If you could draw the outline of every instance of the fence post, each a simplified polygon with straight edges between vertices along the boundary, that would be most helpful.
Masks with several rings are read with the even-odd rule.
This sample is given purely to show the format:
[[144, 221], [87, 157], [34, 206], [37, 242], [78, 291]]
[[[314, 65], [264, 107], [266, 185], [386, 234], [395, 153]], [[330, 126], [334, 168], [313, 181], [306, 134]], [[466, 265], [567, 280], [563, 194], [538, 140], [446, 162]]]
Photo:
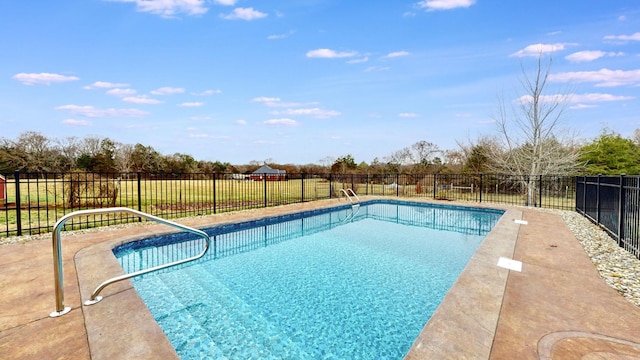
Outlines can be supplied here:
[[301, 202], [304, 203], [304, 185], [305, 173], [302, 173], [301, 176]]
[[215, 215], [217, 211], [216, 200], [216, 188], [217, 172], [214, 172], [213, 175], [213, 212]]
[[[141, 184], [141, 172], [138, 171], [137, 174], [137, 201], [138, 203], [137, 210], [142, 212], [142, 207]], [[143, 221], [142, 220], [140, 216], [139, 218], [139, 222]]]
[[329, 173], [329, 199], [333, 198], [332, 197], [333, 190], [332, 189], [332, 175], [333, 174]]
[[264, 206], [266, 209], [267, 205], [267, 182], [266, 177], [267, 179], [267, 173], [263, 174], [263, 178], [264, 198]]
[[587, 177], [585, 174], [583, 177], [583, 189], [582, 198], [583, 196], [582, 203], [582, 211], [583, 215], [586, 214], [587, 208], [586, 204], [587, 184]]
[[625, 220], [624, 222], [625, 206], [625, 174], [620, 174], [620, 183], [619, 204], [618, 239], [618, 245], [624, 249], [624, 226]]
[[596, 191], [596, 222], [599, 226], [600, 224], [600, 190], [601, 190], [600, 186], [601, 182], [601, 174], [598, 174], [597, 180]]
[[538, 207], [542, 208], [542, 181], [543, 177], [540, 173], [539, 178], [539, 196]]
[[354, 179], [354, 175], [352, 172], [351, 177], [351, 188], [355, 193]]
[[367, 173], [366, 176], [366, 188], [365, 195], [368, 195], [369, 185], [369, 173]]
[[480, 173], [479, 190], [479, 202], [482, 203], [482, 199], [483, 181], [483, 175], [484, 174]]
[[400, 188], [399, 181], [399, 174], [396, 174], [396, 197], [399, 197], [399, 186]]
[[16, 220], [17, 232], [17, 236], [22, 236], [21, 212], [20, 186], [20, 175], [18, 170], [14, 171], [15, 194]]
[[433, 199], [435, 200], [437, 197], [437, 173], [434, 173], [433, 176], [433, 182], [434, 186], [433, 191]]

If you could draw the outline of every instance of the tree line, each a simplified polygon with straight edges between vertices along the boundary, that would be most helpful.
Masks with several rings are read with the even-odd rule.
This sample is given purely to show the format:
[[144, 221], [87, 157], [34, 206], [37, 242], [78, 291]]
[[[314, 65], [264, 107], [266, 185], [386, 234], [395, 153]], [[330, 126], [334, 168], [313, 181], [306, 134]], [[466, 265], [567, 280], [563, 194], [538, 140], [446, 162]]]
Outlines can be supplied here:
[[[523, 163], [526, 155], [534, 152], [533, 146], [527, 143], [512, 149], [505, 148], [496, 137], [485, 136], [473, 141], [458, 142], [458, 149], [442, 150], [435, 143], [420, 141], [381, 158], [375, 158], [369, 163], [362, 161], [358, 163], [350, 153], [336, 158], [327, 157], [314, 164], [279, 164], [270, 159], [252, 161], [247, 164], [231, 164], [227, 162], [198, 160], [187, 154], [178, 153], [163, 155], [150, 146], [123, 144], [110, 139], [93, 136], [84, 138], [69, 137], [64, 139], [51, 138], [34, 131], [21, 133], [16, 139], [0, 138], [0, 173], [11, 173], [17, 170], [23, 172], [63, 172], [82, 171], [96, 173], [135, 172], [163, 174], [227, 172], [232, 173], [251, 173], [264, 164], [293, 173], [351, 173], [396, 174], [445, 173], [507, 173], [520, 174], [523, 170], [517, 168], [517, 163]], [[640, 128], [629, 139], [611, 130], [605, 130], [597, 137], [580, 144], [563, 144], [551, 138], [547, 147], [556, 153], [555, 157], [571, 160], [568, 172], [553, 166], [548, 169], [541, 169], [533, 175], [566, 174], [623, 174], [635, 175], [640, 174]]]
[[[252, 161], [247, 164], [231, 164], [227, 162], [198, 160], [188, 154], [178, 153], [163, 155], [150, 146], [123, 144], [108, 138], [93, 136], [84, 138], [70, 137], [56, 140], [33, 130], [20, 134], [17, 139], [0, 138], [0, 173], [9, 173], [17, 170], [25, 172], [59, 172], [82, 171], [95, 173], [136, 172], [156, 174], [209, 173], [216, 172], [251, 173], [264, 164], [293, 173], [369, 173], [404, 174], [437, 173], [497, 173], [527, 176], [549, 175], [602, 174], [640, 175], [640, 129], [636, 129], [631, 138], [626, 138], [611, 130], [605, 129], [595, 139], [581, 140], [570, 130], [562, 127], [565, 111], [569, 103], [569, 94], [557, 93], [549, 96], [547, 86], [552, 60], [540, 55], [531, 73], [522, 64], [522, 92], [515, 102], [498, 101], [497, 114], [493, 119], [497, 127], [494, 134], [457, 142], [458, 149], [442, 150], [434, 143], [423, 140], [368, 163], [356, 161], [350, 153], [337, 158], [325, 157], [316, 164], [279, 164], [270, 159]], [[534, 184], [522, 184], [532, 193]]]

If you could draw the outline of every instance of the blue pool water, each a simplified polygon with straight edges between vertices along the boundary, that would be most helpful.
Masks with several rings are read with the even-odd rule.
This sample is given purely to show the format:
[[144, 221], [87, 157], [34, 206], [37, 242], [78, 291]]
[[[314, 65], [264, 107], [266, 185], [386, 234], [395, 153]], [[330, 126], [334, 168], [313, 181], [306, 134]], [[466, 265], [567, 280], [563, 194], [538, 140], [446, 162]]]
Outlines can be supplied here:
[[[374, 201], [362, 205], [355, 211], [349, 206], [333, 211], [323, 210], [209, 229], [214, 244], [203, 260], [135, 278], [133, 284], [182, 359], [398, 359], [403, 357], [483, 239], [502, 215], [501, 211], [385, 201]], [[194, 255], [202, 250], [202, 240], [178, 234], [123, 245], [113, 250], [125, 270], [129, 272]]]

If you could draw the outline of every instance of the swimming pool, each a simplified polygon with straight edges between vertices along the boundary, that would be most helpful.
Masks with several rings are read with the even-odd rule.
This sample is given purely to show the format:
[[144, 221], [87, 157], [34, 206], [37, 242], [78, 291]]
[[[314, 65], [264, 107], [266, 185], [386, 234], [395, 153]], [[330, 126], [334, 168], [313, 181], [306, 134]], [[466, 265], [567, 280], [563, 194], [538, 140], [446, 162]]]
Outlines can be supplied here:
[[[206, 230], [215, 241], [205, 260], [173, 270], [166, 270], [134, 279], [133, 283], [182, 359], [210, 357], [248, 358], [400, 358], [405, 354], [418, 334], [479, 244], [501, 215], [502, 211], [428, 205], [416, 203], [377, 200], [364, 203], [355, 211], [349, 206], [327, 210], [314, 211], [218, 227]], [[197, 253], [202, 248], [200, 242], [177, 235], [126, 244], [114, 250], [126, 272]]]

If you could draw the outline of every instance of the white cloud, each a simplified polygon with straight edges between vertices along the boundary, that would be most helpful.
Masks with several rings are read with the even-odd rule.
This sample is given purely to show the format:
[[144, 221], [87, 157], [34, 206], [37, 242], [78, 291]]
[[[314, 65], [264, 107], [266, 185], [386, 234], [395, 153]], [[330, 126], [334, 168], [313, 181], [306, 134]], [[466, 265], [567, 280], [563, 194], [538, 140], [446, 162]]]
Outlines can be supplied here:
[[258, 97], [251, 100], [253, 102], [257, 102], [262, 103], [266, 106], [271, 107], [297, 107], [307, 105], [311, 105], [316, 104], [315, 102], [305, 103], [282, 102], [280, 98], [272, 97]]
[[551, 81], [560, 82], [583, 83], [591, 82], [592, 83], [599, 87], [611, 87], [628, 85], [632, 86], [640, 85], [640, 70], [631, 70], [627, 71], [621, 70], [611, 70], [606, 68], [596, 71], [568, 72], [554, 74], [550, 74], [549, 79]]
[[237, 1], [238, 0], [214, 0], [214, 3], [219, 4], [217, 5], [231, 6], [235, 5]]
[[192, 95], [199, 96], [208, 96], [217, 94], [221, 94], [223, 92], [220, 90], [207, 90], [197, 93], [191, 93]]
[[56, 107], [55, 109], [60, 110], [68, 111], [73, 114], [89, 117], [143, 117], [149, 114], [148, 112], [136, 109], [116, 109], [112, 108], [106, 109], [98, 109], [92, 106], [65, 105]]
[[391, 69], [390, 67], [374, 66], [370, 66], [363, 71], [366, 72], [373, 72], [386, 71]]
[[619, 53], [613, 52], [607, 52], [596, 50], [594, 51], [582, 51], [576, 52], [566, 56], [565, 59], [571, 62], [587, 62], [595, 60], [607, 56], [611, 57], [614, 56], [621, 56], [625, 54], [618, 52]]
[[[622, 96], [600, 93], [588, 93], [586, 94], [557, 94], [540, 96], [539, 100], [543, 102], [551, 103], [555, 102], [560, 103], [564, 103], [568, 102], [573, 103], [595, 103], [600, 102], [623, 101], [631, 100], [635, 98], [631, 96]], [[525, 95], [516, 100], [522, 103], [529, 103], [532, 101], [533, 97], [529, 95]]]
[[576, 110], [578, 110], [590, 108], [594, 108], [598, 107], [597, 105], [579, 104], [571, 106], [570, 105], [569, 109]]
[[463, 8], [467, 8], [474, 4], [475, 4], [476, 0], [424, 0], [417, 3], [419, 7], [427, 9], [429, 11], [442, 10], [446, 10], [463, 7]]
[[410, 53], [406, 51], [399, 51], [397, 52], [392, 52], [384, 56], [386, 58], [393, 58], [406, 56], [410, 55]]
[[404, 112], [406, 113], [402, 113], [398, 114], [399, 117], [406, 118], [415, 118], [419, 116], [418, 114], [414, 113], [410, 113]]
[[88, 126], [92, 123], [86, 120], [70, 119], [66, 119], [61, 122], [62, 123], [67, 125], [76, 126]]
[[300, 115], [307, 115], [312, 116], [318, 118], [327, 118], [341, 115], [340, 112], [332, 110], [326, 110], [318, 108], [306, 108], [304, 109], [289, 109], [282, 111], [274, 111], [270, 113], [273, 115], [293, 115], [291, 116]]
[[165, 18], [171, 18], [178, 14], [183, 13], [189, 15], [201, 15], [207, 12], [209, 10], [204, 6], [205, 0], [111, 0], [111, 1], [132, 3], [136, 3], [136, 10], [140, 12], [147, 12], [158, 15]]
[[79, 80], [79, 78], [74, 76], [67, 76], [58, 74], [48, 73], [17, 73], [12, 78], [23, 83], [23, 84], [28, 85], [42, 84], [49, 85], [52, 83], [57, 83], [73, 81]]
[[295, 120], [287, 118], [282, 118], [280, 119], [272, 119], [264, 121], [263, 124], [270, 125], [294, 126], [296, 126], [300, 125]]
[[640, 41], [640, 32], [636, 32], [636, 33], [629, 35], [612, 35], [604, 36], [604, 39], [607, 40], [628, 41]]
[[220, 14], [223, 19], [232, 20], [244, 20], [249, 21], [266, 17], [269, 15], [256, 10], [250, 7], [251, 8], [235, 8], [232, 13], [225, 15]]
[[532, 56], [536, 57], [544, 54], [551, 53], [564, 50], [568, 45], [574, 45], [572, 44], [561, 43], [549, 44], [544, 44], [538, 43], [540, 44], [536, 44], [530, 45], [510, 55], [510, 56], [515, 57], [521, 57]]
[[151, 91], [151, 94], [156, 95], [169, 95], [173, 94], [184, 93], [186, 89], [182, 88], [166, 87], [162, 87], [155, 90]]
[[141, 96], [129, 97], [125, 97], [121, 100], [129, 103], [144, 104], [157, 104], [161, 103], [161, 101], [156, 99], [151, 98], [145, 95], [139, 95]]
[[192, 133], [187, 135], [189, 136], [187, 137], [194, 138], [200, 138], [211, 139], [226, 140], [231, 138], [228, 136], [217, 136], [211, 135], [204, 133], [200, 133], [196, 134]]
[[321, 49], [311, 50], [306, 53], [306, 56], [312, 58], [339, 58], [352, 57], [358, 54], [355, 52], [339, 52], [329, 49], [323, 48]]
[[289, 32], [282, 34], [276, 34], [267, 36], [267, 39], [270, 40], [277, 40], [287, 38], [294, 34], [294, 31], [289, 31]]
[[178, 106], [183, 107], [200, 107], [204, 105], [204, 103], [202, 102], [183, 102], [185, 103], [178, 104]]
[[363, 63], [368, 61], [369, 59], [368, 57], [364, 57], [364, 58], [357, 59], [353, 59], [346, 62], [349, 64]]
[[571, 102], [578, 103], [582, 103], [587, 102], [589, 103], [598, 102], [623, 101], [635, 99], [631, 96], [619, 96], [610, 94], [598, 93], [589, 93], [587, 94], [574, 94], [570, 95]]
[[97, 81], [90, 85], [84, 86], [83, 89], [88, 90], [102, 88], [107, 88], [105, 89], [114, 88], [125, 88], [131, 86], [128, 84], [120, 83], [116, 83]]
[[202, 121], [209, 120], [212, 118], [209, 116], [192, 116], [188, 119], [195, 121]]
[[252, 102], [256, 102], [269, 103], [279, 102], [281, 100], [280, 98], [272, 97], [258, 97], [253, 99], [252, 98]]
[[123, 97], [132, 95], [136, 94], [136, 90], [132, 89], [130, 89], [113, 88], [109, 90], [105, 93], [108, 95], [119, 97]]
[[240, 120], [236, 120], [235, 123], [235, 124], [242, 125], [246, 125], [247, 123], [247, 121], [242, 119], [238, 119]]

